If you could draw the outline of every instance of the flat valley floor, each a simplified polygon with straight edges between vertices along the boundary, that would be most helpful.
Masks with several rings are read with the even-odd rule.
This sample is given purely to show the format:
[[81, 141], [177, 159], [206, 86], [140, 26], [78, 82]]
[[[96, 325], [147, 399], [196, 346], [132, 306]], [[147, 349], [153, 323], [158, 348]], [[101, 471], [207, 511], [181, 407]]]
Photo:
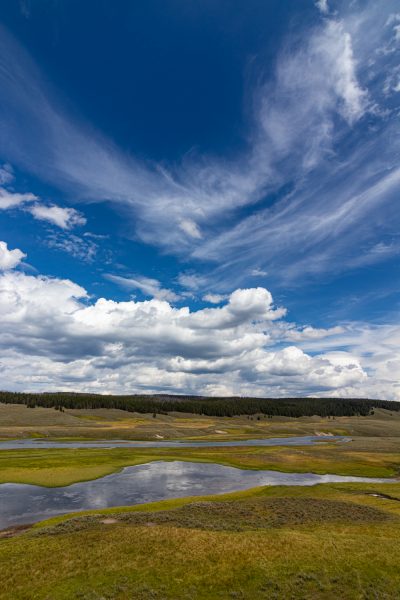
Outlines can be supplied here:
[[[352, 483], [324, 484], [311, 487], [265, 487], [224, 495], [168, 500], [163, 502], [80, 513], [55, 518], [28, 528], [14, 528], [0, 533], [0, 598], [9, 600], [112, 599], [284, 599], [381, 599], [400, 597], [400, 459], [400, 414], [382, 410], [369, 417], [305, 418], [296, 419], [253, 417], [219, 418], [180, 414], [151, 416], [106, 409], [58, 411], [14, 405], [0, 405], [0, 439], [35, 437], [55, 439], [166, 439], [220, 440], [319, 434], [324, 443], [317, 446], [171, 448], [59, 449], [0, 450], [0, 483], [26, 483], [44, 486], [63, 486], [104, 476], [127, 466], [161, 460], [208, 462], [249, 469], [268, 469], [293, 472], [393, 478], [393, 483], [377, 484]], [[350, 436], [352, 441], [339, 445], [328, 438], [329, 434]]]

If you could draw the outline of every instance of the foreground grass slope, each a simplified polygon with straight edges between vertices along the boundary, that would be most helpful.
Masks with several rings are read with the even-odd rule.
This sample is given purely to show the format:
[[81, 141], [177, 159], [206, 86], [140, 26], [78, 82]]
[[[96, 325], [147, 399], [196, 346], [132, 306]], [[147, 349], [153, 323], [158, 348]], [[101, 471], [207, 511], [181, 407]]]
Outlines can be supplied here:
[[319, 485], [314, 488], [264, 488], [223, 497], [171, 501], [124, 510], [112, 509], [71, 519], [59, 518], [17, 536], [0, 541], [0, 599], [5, 600], [63, 600], [78, 598], [83, 600], [182, 599], [191, 600], [236, 598], [252, 600], [258, 598], [367, 599], [400, 597], [400, 493], [397, 485], [347, 485]]

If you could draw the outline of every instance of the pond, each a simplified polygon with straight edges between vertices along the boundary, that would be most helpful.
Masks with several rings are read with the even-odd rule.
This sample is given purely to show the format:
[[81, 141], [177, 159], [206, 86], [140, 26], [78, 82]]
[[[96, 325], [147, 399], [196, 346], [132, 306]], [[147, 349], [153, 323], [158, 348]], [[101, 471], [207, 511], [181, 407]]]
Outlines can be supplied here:
[[309, 486], [321, 483], [364, 482], [376, 483], [391, 482], [391, 479], [379, 479], [330, 475], [287, 473], [275, 471], [264, 471], [246, 470], [209, 463], [195, 463], [179, 461], [156, 461], [146, 464], [128, 467], [119, 472], [95, 480], [73, 484], [65, 487], [51, 488], [22, 484], [5, 483], [0, 485], [0, 529], [18, 525], [32, 523], [58, 515], [84, 510], [131, 505], [187, 496], [218, 494], [243, 490], [258, 486], [272, 485]]
[[64, 448], [125, 448], [129, 447], [138, 448], [181, 448], [204, 447], [260, 446], [271, 446], [312, 445], [328, 441], [345, 442], [350, 441], [350, 438], [339, 436], [299, 436], [297, 437], [287, 437], [245, 440], [217, 441], [181, 441], [177, 440], [159, 441], [106, 440], [84, 441], [55, 441], [43, 439], [23, 439], [0, 441], [0, 450], [35, 449]]

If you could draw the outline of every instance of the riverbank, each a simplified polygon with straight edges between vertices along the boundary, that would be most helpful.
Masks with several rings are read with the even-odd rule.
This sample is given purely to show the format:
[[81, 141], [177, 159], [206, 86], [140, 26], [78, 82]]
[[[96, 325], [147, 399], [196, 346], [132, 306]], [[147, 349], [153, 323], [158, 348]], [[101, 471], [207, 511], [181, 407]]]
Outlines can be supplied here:
[[[342, 417], [335, 419], [322, 419], [318, 417], [295, 419], [279, 418], [259, 420], [255, 417], [213, 418], [194, 415], [136, 415], [110, 409], [88, 410], [63, 412], [42, 408], [32, 409], [17, 405], [0, 405], [0, 431], [6, 432], [8, 438], [38, 438], [46, 434], [49, 440], [63, 436], [80, 440], [91, 439], [145, 439], [154, 441], [174, 439], [206, 441], [243, 440], [250, 437], [271, 437], [279, 435], [319, 435], [323, 443], [315, 447], [290, 447], [174, 448], [56, 449], [0, 450], [0, 482], [27, 483], [53, 487], [94, 479], [113, 473], [127, 466], [141, 464], [156, 460], [182, 460], [207, 462], [247, 469], [266, 469], [290, 472], [345, 475], [371, 477], [397, 477], [400, 469], [400, 416], [381, 409], [367, 417]], [[326, 434], [351, 435], [351, 442], [344, 444], [333, 443]]]
[[0, 451], [0, 483], [26, 483], [51, 487], [68, 485], [74, 483], [98, 478], [115, 472], [126, 466], [136, 465], [158, 460], [172, 461], [209, 462], [246, 469], [264, 469], [288, 472], [347, 475], [365, 477], [395, 477], [399, 474], [400, 456], [400, 438], [369, 438], [358, 437], [344, 444], [328, 442], [314, 446], [244, 447], [170, 448], [166, 449], [158, 448], [66, 449], [4, 450]]
[[[223, 496], [175, 499], [156, 503], [98, 510], [59, 517], [38, 524], [28, 530], [14, 528], [0, 537], [0, 600], [101, 600], [197, 600], [309, 598], [320, 599], [400, 598], [400, 483], [326, 484], [310, 487], [264, 487]], [[400, 467], [400, 420], [385, 410], [370, 416], [333, 419], [310, 418], [249, 420], [245, 417], [213, 419], [191, 415], [129, 415], [125, 421], [119, 412], [64, 414], [54, 409], [11, 408], [0, 413], [0, 427], [8, 439], [39, 438], [46, 432], [46, 438], [107, 439], [188, 439], [206, 441], [320, 434], [319, 445], [149, 448], [30, 448], [15, 450], [0, 450], [0, 482], [36, 484], [50, 488], [98, 479], [133, 465], [144, 465], [153, 461], [181, 461], [196, 463], [212, 463], [249, 470], [270, 470], [285, 473], [310, 473], [379, 478], [398, 476]], [[341, 443], [321, 434], [341, 434], [351, 437], [351, 442]], [[61, 416], [64, 425], [54, 423]]]
[[0, 484], [0, 531], [11, 527], [33, 523], [67, 513], [134, 505], [198, 495], [209, 495], [240, 491], [262, 486], [312, 486], [322, 483], [353, 483], [382, 484], [393, 483], [392, 478], [372, 478], [348, 477], [329, 474], [325, 475], [292, 473], [283, 473], [279, 471], [241, 469], [209, 463], [177, 461], [154, 461], [147, 464], [127, 467], [116, 473], [94, 480], [63, 487], [47, 487], [22, 484]]

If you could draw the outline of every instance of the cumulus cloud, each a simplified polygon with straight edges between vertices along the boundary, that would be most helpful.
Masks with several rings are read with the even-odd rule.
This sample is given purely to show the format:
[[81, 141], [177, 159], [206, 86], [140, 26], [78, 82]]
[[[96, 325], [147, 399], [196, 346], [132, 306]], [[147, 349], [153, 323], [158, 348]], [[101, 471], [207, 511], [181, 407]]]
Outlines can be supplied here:
[[[22, 208], [36, 219], [48, 222], [62, 229], [67, 230], [86, 224], [86, 219], [82, 213], [73, 208], [67, 207], [62, 207], [55, 204], [43, 204], [34, 193], [19, 193], [0, 186], [0, 210], [5, 210], [17, 208]], [[3, 168], [0, 168], [0, 183], [10, 183], [14, 178], [12, 170]]]
[[86, 218], [78, 211], [72, 208], [61, 207], [54, 204], [50, 205], [39, 204], [38, 202], [26, 209], [36, 218], [34, 219], [46, 221], [59, 227], [66, 230], [74, 228], [74, 227], [86, 224]]
[[[55, 184], [81, 201], [109, 200], [121, 210], [133, 235], [183, 257], [214, 261], [217, 265], [209, 277], [188, 271], [179, 275], [178, 284], [213, 301], [218, 295], [207, 291], [239, 288], [214, 307], [192, 312], [187, 307], [173, 308], [178, 295], [150, 277], [108, 275], [111, 280], [129, 290], [138, 290], [153, 299], [141, 302], [90, 301], [84, 289], [69, 281], [7, 272], [1, 277], [0, 372], [3, 381], [27, 389], [82, 388], [95, 391], [131, 391], [146, 390], [269, 395], [309, 394], [368, 395], [399, 398], [399, 327], [349, 324], [321, 329], [284, 322], [285, 308], [275, 308], [271, 294], [263, 288], [244, 289], [243, 279], [267, 273], [284, 283], [373, 263], [397, 252], [395, 237], [400, 225], [398, 205], [399, 170], [399, 127], [397, 111], [382, 111], [380, 93], [394, 92], [398, 86], [396, 54], [399, 18], [394, 12], [395, 2], [388, 0], [384, 7], [379, 2], [351, 3], [347, 11], [324, 18], [285, 42], [269, 80], [259, 76], [260, 86], [254, 91], [252, 123], [247, 144], [238, 155], [226, 159], [189, 154], [182, 163], [171, 168], [145, 164], [121, 152], [109, 140], [78, 125], [60, 110], [31, 59], [3, 30], [0, 39], [2, 101], [0, 109], [4, 154], [18, 166]], [[86, 252], [81, 238], [70, 236], [69, 229], [83, 217], [60, 207], [45, 205], [32, 194], [21, 194], [9, 189], [13, 174], [9, 167], [1, 167], [0, 208], [23, 208], [61, 229], [47, 241], [56, 248]], [[324, 15], [330, 11], [326, 0], [317, 1]], [[21, 260], [6, 253], [8, 264]], [[379, 239], [387, 230], [387, 241]]]
[[9, 250], [6, 242], [0, 240], [0, 271], [4, 271], [15, 268], [26, 256], [21, 250], [17, 249]]
[[[7, 163], [0, 167], [0, 210], [5, 210], [17, 208], [21, 208], [32, 215], [35, 219], [45, 221], [57, 226], [64, 230], [68, 230], [78, 226], [86, 224], [86, 219], [83, 214], [73, 208], [67, 207], [62, 207], [55, 204], [45, 204], [40, 201], [39, 197], [32, 193], [21, 193], [8, 189], [9, 185], [13, 182], [15, 178], [12, 166]], [[7, 188], [3, 187], [5, 184]]]
[[[281, 396], [294, 394], [331, 395], [370, 395], [371, 390], [380, 390], [379, 396], [395, 398], [399, 396], [393, 372], [400, 360], [399, 352], [400, 330], [394, 327], [387, 331], [372, 358], [373, 345], [364, 341], [369, 332], [359, 333], [340, 327], [322, 331], [310, 328], [298, 328], [282, 320], [285, 313], [284, 309], [275, 308], [270, 292], [263, 288], [236, 289], [223, 306], [192, 311], [186, 306], [175, 308], [165, 300], [154, 298], [144, 301], [117, 302], [103, 298], [92, 301], [84, 288], [69, 280], [30, 275], [9, 270], [0, 275], [0, 371], [4, 388], [25, 390], [76, 389], [82, 391], [117, 392], [164, 391], [207, 394], [225, 393]], [[298, 345], [293, 346], [296, 336], [284, 338], [288, 330], [299, 329]], [[305, 343], [315, 345], [310, 355], [300, 346]], [[329, 345], [336, 336], [340, 338], [336, 343], [341, 350]], [[229, 385], [224, 381], [229, 374]]]

